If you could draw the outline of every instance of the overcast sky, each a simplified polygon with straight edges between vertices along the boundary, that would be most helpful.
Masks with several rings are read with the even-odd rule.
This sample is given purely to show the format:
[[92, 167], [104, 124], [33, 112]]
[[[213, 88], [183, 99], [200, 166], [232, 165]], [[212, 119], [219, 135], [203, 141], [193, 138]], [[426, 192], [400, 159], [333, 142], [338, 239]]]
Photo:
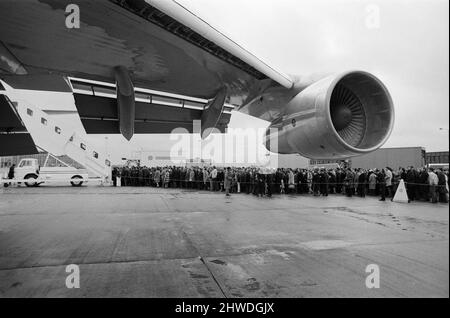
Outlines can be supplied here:
[[[276, 0], [177, 0], [205, 20], [270, 65], [288, 74], [301, 75], [326, 72], [337, 72], [352, 69], [362, 69], [373, 73], [385, 83], [393, 98], [395, 106], [395, 128], [385, 147], [423, 146], [429, 151], [448, 150], [449, 84], [449, 21], [447, 0], [426, 0], [347, 1], [332, 0], [324, 1]], [[108, 142], [125, 155], [133, 149], [159, 147], [169, 144], [167, 136], [151, 136], [135, 135], [129, 144], [119, 135], [109, 137]], [[241, 114], [234, 114], [229, 127], [267, 127], [266, 122]], [[53, 99], [56, 104], [70, 104], [72, 99], [47, 96], [43, 98], [47, 107]], [[96, 136], [97, 143], [104, 144], [104, 136]]]
[[[272, 0], [235, 0], [221, 1], [199, 0], [178, 0], [268, 63], [289, 74], [303, 75], [318, 72], [334, 72], [352, 69], [362, 69], [374, 73], [386, 84], [394, 100], [396, 116], [395, 128], [386, 146], [423, 146], [430, 150], [448, 150], [449, 84], [449, 2], [445, 0], [426, 0], [347, 1], [331, 0], [326, 1]], [[377, 26], [373, 14], [379, 11], [379, 25]]]

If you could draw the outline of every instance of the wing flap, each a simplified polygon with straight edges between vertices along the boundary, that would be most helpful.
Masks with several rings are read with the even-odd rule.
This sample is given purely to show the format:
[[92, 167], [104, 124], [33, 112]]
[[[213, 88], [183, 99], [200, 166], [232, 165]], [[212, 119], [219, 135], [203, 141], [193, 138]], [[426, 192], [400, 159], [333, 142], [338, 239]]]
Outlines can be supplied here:
[[[202, 116], [203, 110], [176, 106], [160, 105], [152, 103], [137, 102], [135, 106], [135, 133], [142, 134], [154, 134], [172, 133], [176, 128], [178, 133], [182, 131], [189, 133], [194, 133], [194, 121], [201, 120]], [[74, 93], [75, 103], [82, 123], [87, 133], [92, 134], [116, 134], [120, 133], [117, 106], [117, 101], [113, 98]], [[216, 128], [223, 133], [227, 127], [231, 116], [229, 111], [222, 113]]]

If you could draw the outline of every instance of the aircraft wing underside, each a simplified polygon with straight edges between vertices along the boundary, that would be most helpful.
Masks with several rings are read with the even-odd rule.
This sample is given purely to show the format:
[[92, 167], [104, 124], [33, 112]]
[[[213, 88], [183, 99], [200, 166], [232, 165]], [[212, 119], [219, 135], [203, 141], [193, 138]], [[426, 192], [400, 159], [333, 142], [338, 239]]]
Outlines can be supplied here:
[[[290, 78], [270, 67], [174, 0], [24, 0], [18, 1], [0, 0], [0, 74], [2, 79], [14, 88], [56, 91], [70, 91], [70, 87], [63, 78], [74, 77], [109, 83], [117, 83], [117, 69], [125, 70], [127, 82], [136, 87], [202, 99], [208, 102], [215, 101], [215, 111], [205, 115], [208, 106], [203, 105], [203, 109], [196, 108], [162, 106], [156, 103], [136, 100], [136, 104], [119, 107], [110, 98], [74, 93], [75, 101], [87, 133], [114, 133], [119, 131], [130, 136], [134, 133], [170, 133], [174, 127], [185, 128], [192, 132], [192, 120], [205, 119], [220, 131], [224, 131], [229, 120], [229, 115], [218, 110], [225, 110], [224, 103], [232, 104], [238, 109], [270, 87], [288, 89], [293, 85]], [[79, 6], [80, 28], [68, 28], [66, 24], [66, 9], [69, 4], [75, 4]], [[130, 117], [124, 129], [118, 114], [129, 111], [135, 116], [134, 123]], [[218, 105], [223, 96], [222, 105]]]
[[[170, 133], [177, 128], [181, 132], [200, 132], [203, 138], [215, 131], [225, 132], [232, 109], [272, 122], [265, 139], [266, 148], [277, 143], [279, 153], [298, 153], [310, 158], [345, 158], [370, 152], [380, 147], [388, 138], [394, 124], [394, 111], [392, 99], [386, 87], [376, 76], [362, 70], [345, 71], [334, 74], [312, 74], [308, 76], [288, 76], [272, 68], [175, 0], [0, 0], [0, 78], [15, 88], [69, 92], [73, 93], [78, 113], [88, 133], [120, 133], [129, 141], [135, 133]], [[72, 24], [78, 19], [79, 27]]]

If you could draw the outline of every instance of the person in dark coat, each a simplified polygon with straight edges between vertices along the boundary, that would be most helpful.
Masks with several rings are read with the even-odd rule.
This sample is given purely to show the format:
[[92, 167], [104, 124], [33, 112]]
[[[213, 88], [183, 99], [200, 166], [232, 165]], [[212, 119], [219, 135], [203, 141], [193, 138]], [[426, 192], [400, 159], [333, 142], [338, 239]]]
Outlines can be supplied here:
[[248, 194], [252, 193], [252, 184], [253, 180], [252, 173], [250, 169], [246, 169], [245, 175], [246, 189], [246, 193]]
[[186, 184], [186, 168], [184, 167], [180, 169], [179, 178], [180, 186], [181, 188], [185, 188], [187, 187]]
[[132, 179], [132, 186], [139, 186], [139, 172], [137, 167], [134, 167], [133, 166], [131, 175]]
[[386, 178], [385, 169], [382, 169], [380, 173], [379, 172], [377, 181], [379, 185], [380, 183], [380, 193], [381, 197], [380, 201], [385, 201], [386, 195]]
[[[8, 175], [8, 179], [14, 179], [15, 171], [15, 164], [11, 164], [13, 165], [9, 168]], [[7, 183], [4, 183], [4, 187], [7, 187], [11, 185], [11, 182]]]
[[401, 168], [399, 169], [400, 179], [406, 180], [407, 172], [404, 168]]
[[251, 172], [250, 178], [251, 186], [251, 192], [253, 195], [257, 195], [257, 174], [256, 170], [253, 169]]
[[358, 195], [361, 197], [365, 197], [366, 193], [367, 179], [367, 174], [365, 170], [361, 170], [361, 171], [358, 177]]
[[321, 195], [320, 194], [320, 189], [321, 177], [319, 172], [318, 169], [315, 169], [312, 175], [312, 187], [314, 195], [315, 196]]
[[330, 171], [327, 172], [329, 181], [329, 193], [333, 194], [336, 193], [336, 174], [330, 170]]
[[143, 186], [145, 185], [144, 182], [144, 168], [137, 168], [138, 171], [137, 172], [138, 181], [137, 185], [139, 186]]
[[129, 169], [128, 167], [124, 167], [122, 173], [122, 186], [127, 186], [131, 185], [129, 183]]
[[429, 190], [428, 177], [428, 173], [426, 169], [424, 168], [422, 168], [419, 174], [419, 184], [420, 192], [419, 190], [421, 200], [428, 201], [429, 199]]
[[144, 186], [149, 186], [151, 185], [150, 178], [150, 169], [148, 167], [144, 166], [143, 170], [142, 174], [143, 172], [143, 176], [144, 182], [143, 180]]
[[226, 193], [226, 196], [230, 196], [230, 191], [232, 179], [233, 177], [230, 167], [227, 167], [224, 173], [223, 181], [224, 183], [224, 189]]
[[15, 164], [11, 164], [13, 165], [9, 168], [8, 175], [8, 179], [14, 179], [15, 171]]
[[117, 186], [117, 182], [118, 172], [119, 174], [117, 167], [115, 167], [112, 169], [111, 178], [112, 176], [113, 186], [115, 187]]
[[266, 175], [267, 192], [267, 196], [270, 197], [272, 196], [273, 188], [273, 174], [270, 173]]
[[224, 190], [224, 173], [223, 169], [220, 169], [217, 174], [217, 180], [219, 187], [219, 191], [223, 192]]
[[438, 177], [438, 189], [437, 187], [438, 198], [439, 202], [446, 203], [448, 203], [447, 194], [448, 193], [447, 188], [447, 179], [445, 174], [439, 169], [436, 172], [436, 173]]
[[344, 184], [346, 196], [351, 197], [353, 196], [354, 192], [354, 183], [355, 175], [351, 169], [349, 168], [348, 168], [345, 175]]
[[416, 170], [411, 166], [410, 166], [404, 177], [404, 181], [405, 181], [408, 198], [409, 201], [414, 201], [416, 198], [416, 187], [419, 180], [418, 179], [418, 174]]
[[336, 173], [336, 193], [342, 194], [343, 185], [345, 177], [345, 172], [340, 168], [339, 167]]
[[257, 172], [257, 190], [258, 188], [257, 196], [259, 196], [263, 197], [265, 193], [265, 182], [264, 178], [265, 176], [261, 172]]
[[322, 169], [320, 173], [320, 191], [321, 195], [326, 196], [328, 196], [329, 182], [329, 177], [327, 171], [324, 169]]

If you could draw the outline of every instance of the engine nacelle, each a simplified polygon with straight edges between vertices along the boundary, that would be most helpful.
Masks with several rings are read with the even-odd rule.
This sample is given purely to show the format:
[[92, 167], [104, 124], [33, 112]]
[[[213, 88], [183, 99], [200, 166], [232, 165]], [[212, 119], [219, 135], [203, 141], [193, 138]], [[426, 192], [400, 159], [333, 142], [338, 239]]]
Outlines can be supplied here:
[[301, 91], [285, 106], [282, 117], [270, 126], [266, 135], [266, 146], [270, 151], [285, 154], [298, 153], [308, 158], [321, 159], [333, 159], [346, 158], [371, 152], [383, 145], [391, 133], [394, 122], [394, 111], [392, 99], [388, 91], [382, 82], [374, 76], [366, 72], [358, 71], [352, 71], [324, 78], [312, 84]]

